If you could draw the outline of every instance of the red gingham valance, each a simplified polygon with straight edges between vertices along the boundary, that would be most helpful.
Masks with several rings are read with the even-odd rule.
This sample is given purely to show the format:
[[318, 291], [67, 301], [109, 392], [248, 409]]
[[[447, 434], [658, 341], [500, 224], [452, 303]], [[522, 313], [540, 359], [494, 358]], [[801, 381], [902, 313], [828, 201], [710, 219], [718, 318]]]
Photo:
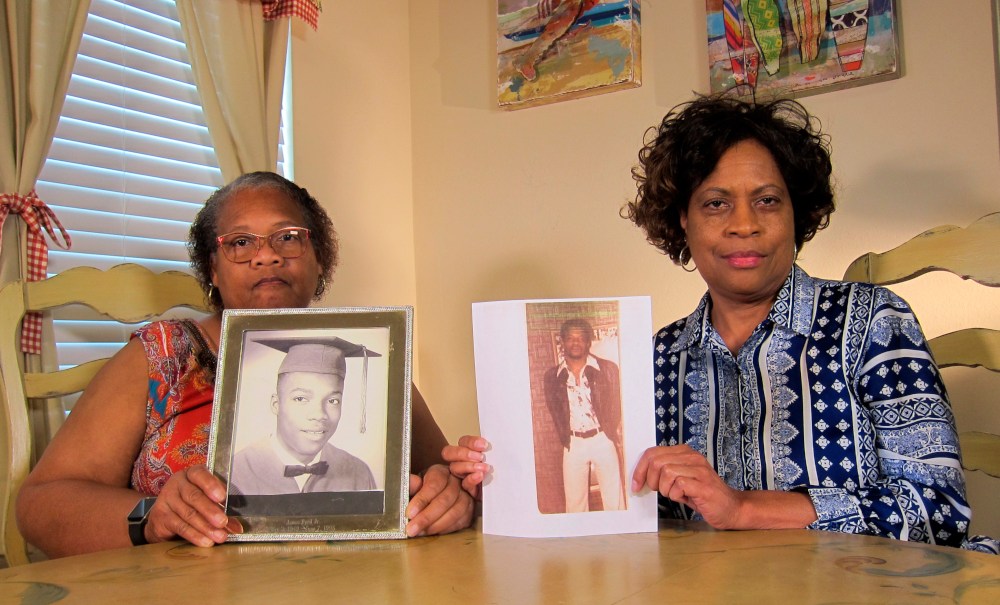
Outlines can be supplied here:
[[318, 14], [322, 8], [320, 0], [262, 0], [263, 12], [265, 20], [273, 20], [285, 17], [298, 17], [302, 19], [307, 23], [315, 30], [318, 26]]

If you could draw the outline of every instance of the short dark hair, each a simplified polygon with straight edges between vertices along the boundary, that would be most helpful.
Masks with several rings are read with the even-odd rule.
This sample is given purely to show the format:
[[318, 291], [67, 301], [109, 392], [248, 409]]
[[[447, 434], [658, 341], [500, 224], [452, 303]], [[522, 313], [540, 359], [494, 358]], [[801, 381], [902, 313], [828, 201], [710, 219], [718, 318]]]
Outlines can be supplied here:
[[310, 240], [321, 270], [321, 280], [315, 295], [316, 300], [323, 294], [339, 261], [339, 246], [337, 234], [329, 217], [317, 200], [305, 189], [276, 173], [261, 171], [244, 174], [214, 192], [196, 216], [190, 228], [187, 245], [193, 271], [213, 308], [223, 310], [221, 294], [211, 286], [211, 260], [217, 249], [217, 220], [222, 208], [228, 200], [238, 193], [250, 189], [273, 189], [283, 194], [301, 210], [305, 224], [301, 226], [310, 230]]
[[573, 318], [565, 321], [560, 328], [560, 337], [563, 341], [571, 330], [579, 330], [583, 331], [589, 341], [593, 341], [593, 328], [589, 321], [583, 318]]
[[640, 163], [631, 170], [638, 189], [635, 201], [627, 203], [620, 214], [644, 230], [648, 241], [678, 264], [686, 264], [691, 258], [681, 221], [694, 191], [714, 170], [721, 156], [736, 144], [748, 140], [757, 141], [771, 153], [788, 188], [794, 214], [795, 244], [800, 247], [828, 224], [834, 205], [829, 137], [821, 133], [817, 119], [796, 101], [785, 99], [760, 104], [747, 102], [731, 97], [717, 95], [702, 97], [679, 105], [670, 110], [658, 126], [648, 129], [645, 143], [638, 155]]

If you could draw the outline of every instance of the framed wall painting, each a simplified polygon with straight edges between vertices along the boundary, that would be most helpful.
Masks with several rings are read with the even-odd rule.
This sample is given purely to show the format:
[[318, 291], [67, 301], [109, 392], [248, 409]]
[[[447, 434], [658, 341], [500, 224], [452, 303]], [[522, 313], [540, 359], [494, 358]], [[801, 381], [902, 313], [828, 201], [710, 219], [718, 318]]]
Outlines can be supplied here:
[[713, 94], [728, 91], [743, 98], [762, 100], [779, 97], [796, 97], [893, 79], [902, 75], [895, 0], [706, 0], [707, 16], [710, 89]]
[[516, 109], [641, 86], [641, 80], [639, 0], [497, 0], [497, 37], [498, 103], [503, 109]]
[[239, 519], [244, 533], [229, 535], [229, 541], [261, 541], [405, 538], [405, 507], [408, 501], [410, 439], [412, 312], [410, 307], [228, 310], [224, 312], [208, 459], [209, 468], [228, 485], [226, 513]]

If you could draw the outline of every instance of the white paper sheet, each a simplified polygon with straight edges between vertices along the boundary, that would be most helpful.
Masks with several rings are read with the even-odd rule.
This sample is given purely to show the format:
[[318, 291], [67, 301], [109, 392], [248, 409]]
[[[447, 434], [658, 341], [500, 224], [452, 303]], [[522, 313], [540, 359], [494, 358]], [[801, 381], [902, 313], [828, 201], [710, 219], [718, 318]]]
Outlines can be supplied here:
[[[651, 302], [649, 297], [626, 297], [610, 299], [591, 299], [487, 302], [472, 304], [477, 391], [481, 433], [492, 445], [485, 457], [494, 470], [483, 486], [483, 532], [489, 534], [530, 537], [552, 537], [657, 531], [656, 495], [645, 488], [639, 496], [631, 492], [630, 477], [642, 452], [655, 444], [653, 393]], [[541, 303], [600, 303], [617, 300], [617, 327], [605, 330], [612, 335], [603, 344], [596, 339], [590, 352], [605, 359], [611, 357], [609, 341], [617, 340], [617, 360], [611, 359], [620, 366], [626, 510], [578, 512], [541, 512], [536, 473], [536, 428], [547, 409], [539, 406], [537, 385], [540, 375], [539, 348], [550, 356], [558, 352], [558, 345], [549, 345], [539, 333], [537, 320], [532, 324], [534, 352], [529, 353], [529, 330], [526, 306]], [[531, 386], [532, 372], [535, 373], [536, 395], [534, 418]], [[562, 321], [554, 312], [548, 330]], [[540, 448], [551, 453], [551, 445], [543, 441]], [[548, 365], [557, 365], [557, 357], [552, 357]], [[543, 490], [552, 493], [551, 481]], [[562, 445], [556, 443], [557, 451], [563, 452]]]

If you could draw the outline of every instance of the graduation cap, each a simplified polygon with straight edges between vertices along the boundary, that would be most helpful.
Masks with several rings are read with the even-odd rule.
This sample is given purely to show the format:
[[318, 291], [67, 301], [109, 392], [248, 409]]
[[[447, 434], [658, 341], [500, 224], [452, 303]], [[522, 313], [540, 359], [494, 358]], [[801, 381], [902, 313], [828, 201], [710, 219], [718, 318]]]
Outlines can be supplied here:
[[278, 369], [278, 375], [294, 372], [303, 372], [334, 375], [346, 380], [346, 357], [363, 358], [361, 400], [362, 406], [361, 433], [366, 432], [366, 405], [368, 362], [368, 357], [382, 357], [379, 353], [370, 350], [366, 347], [337, 337], [261, 337], [253, 340], [269, 347], [287, 353]]

